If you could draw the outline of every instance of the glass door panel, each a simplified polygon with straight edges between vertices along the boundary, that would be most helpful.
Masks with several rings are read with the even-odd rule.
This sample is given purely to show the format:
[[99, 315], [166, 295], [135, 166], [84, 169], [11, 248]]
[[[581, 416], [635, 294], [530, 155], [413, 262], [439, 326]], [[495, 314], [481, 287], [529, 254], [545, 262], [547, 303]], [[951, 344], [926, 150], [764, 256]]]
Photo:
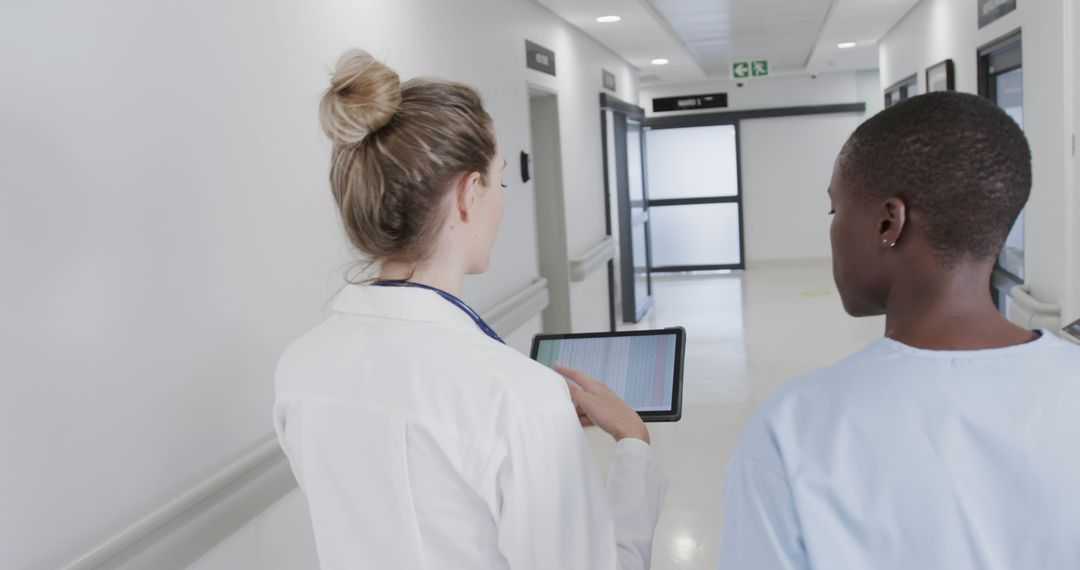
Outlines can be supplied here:
[[739, 205], [734, 203], [655, 207], [651, 214], [653, 241], [653, 261], [658, 266], [692, 266], [737, 264], [740, 260]]
[[648, 138], [649, 166], [649, 187], [651, 199], [712, 197], [717, 196], [733, 197], [739, 195], [736, 130], [733, 124], [682, 129], [654, 129], [649, 131]]
[[[994, 91], [998, 105], [1023, 128], [1023, 68], [1017, 68], [1013, 70], [994, 76]], [[1022, 281], [1025, 277], [1024, 250], [1024, 212], [1021, 213], [1009, 235], [998, 261], [999, 266]]]

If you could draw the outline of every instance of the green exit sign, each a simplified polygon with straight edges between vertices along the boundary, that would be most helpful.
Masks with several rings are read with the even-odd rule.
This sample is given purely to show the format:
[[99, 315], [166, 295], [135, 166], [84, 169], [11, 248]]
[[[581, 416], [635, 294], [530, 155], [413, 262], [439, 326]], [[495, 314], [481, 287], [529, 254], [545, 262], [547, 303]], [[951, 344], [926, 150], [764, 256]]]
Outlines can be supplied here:
[[769, 64], [767, 60], [753, 60], [755, 61], [736, 62], [732, 64], [732, 77], [736, 79], [755, 77], [763, 77], [769, 75]]

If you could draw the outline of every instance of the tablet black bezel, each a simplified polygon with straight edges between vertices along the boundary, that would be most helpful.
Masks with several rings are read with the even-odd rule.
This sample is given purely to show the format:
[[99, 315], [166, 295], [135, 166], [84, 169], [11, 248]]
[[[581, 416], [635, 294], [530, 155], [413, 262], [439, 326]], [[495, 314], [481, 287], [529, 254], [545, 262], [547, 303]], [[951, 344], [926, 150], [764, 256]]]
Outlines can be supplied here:
[[668, 328], [626, 331], [560, 334], [538, 334], [533, 337], [532, 345], [530, 351], [530, 358], [536, 361], [540, 340], [556, 340], [590, 338], [620, 337], [633, 336], [651, 336], [667, 334], [676, 334], [676, 355], [673, 380], [672, 409], [664, 411], [638, 411], [639, 416], [646, 422], [675, 422], [681, 419], [682, 406], [683, 374], [685, 347], [685, 329], [681, 327], [670, 327]]

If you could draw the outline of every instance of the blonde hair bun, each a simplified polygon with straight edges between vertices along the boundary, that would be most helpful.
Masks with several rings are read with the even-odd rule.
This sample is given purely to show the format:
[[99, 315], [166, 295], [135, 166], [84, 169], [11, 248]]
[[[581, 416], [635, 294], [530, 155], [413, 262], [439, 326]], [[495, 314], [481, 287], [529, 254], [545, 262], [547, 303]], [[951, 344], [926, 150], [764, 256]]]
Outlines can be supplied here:
[[498, 149], [492, 120], [475, 88], [445, 80], [416, 78], [401, 83], [398, 74], [362, 51], [353, 49], [342, 56], [320, 105], [320, 120], [327, 135], [334, 141], [330, 164], [330, 186], [350, 242], [372, 262], [420, 263], [434, 254], [434, 248], [447, 211], [444, 199], [463, 174], [477, 172], [486, 186]]
[[402, 101], [402, 96], [399, 77], [397, 73], [377, 60], [365, 51], [358, 49], [353, 49], [344, 53], [339, 60], [331, 78], [331, 86], [324, 94], [320, 104], [320, 123], [326, 135], [338, 146], [358, 144], [365, 136], [389, 123]]

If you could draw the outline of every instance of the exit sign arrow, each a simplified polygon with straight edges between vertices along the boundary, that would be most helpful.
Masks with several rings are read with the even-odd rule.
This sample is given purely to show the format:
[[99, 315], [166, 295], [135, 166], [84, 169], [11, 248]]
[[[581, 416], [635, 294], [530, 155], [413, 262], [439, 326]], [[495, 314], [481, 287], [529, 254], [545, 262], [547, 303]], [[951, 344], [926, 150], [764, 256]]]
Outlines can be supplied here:
[[737, 62], [732, 64], [732, 74], [734, 78], [745, 78], [750, 76], [750, 64], [746, 62]]

